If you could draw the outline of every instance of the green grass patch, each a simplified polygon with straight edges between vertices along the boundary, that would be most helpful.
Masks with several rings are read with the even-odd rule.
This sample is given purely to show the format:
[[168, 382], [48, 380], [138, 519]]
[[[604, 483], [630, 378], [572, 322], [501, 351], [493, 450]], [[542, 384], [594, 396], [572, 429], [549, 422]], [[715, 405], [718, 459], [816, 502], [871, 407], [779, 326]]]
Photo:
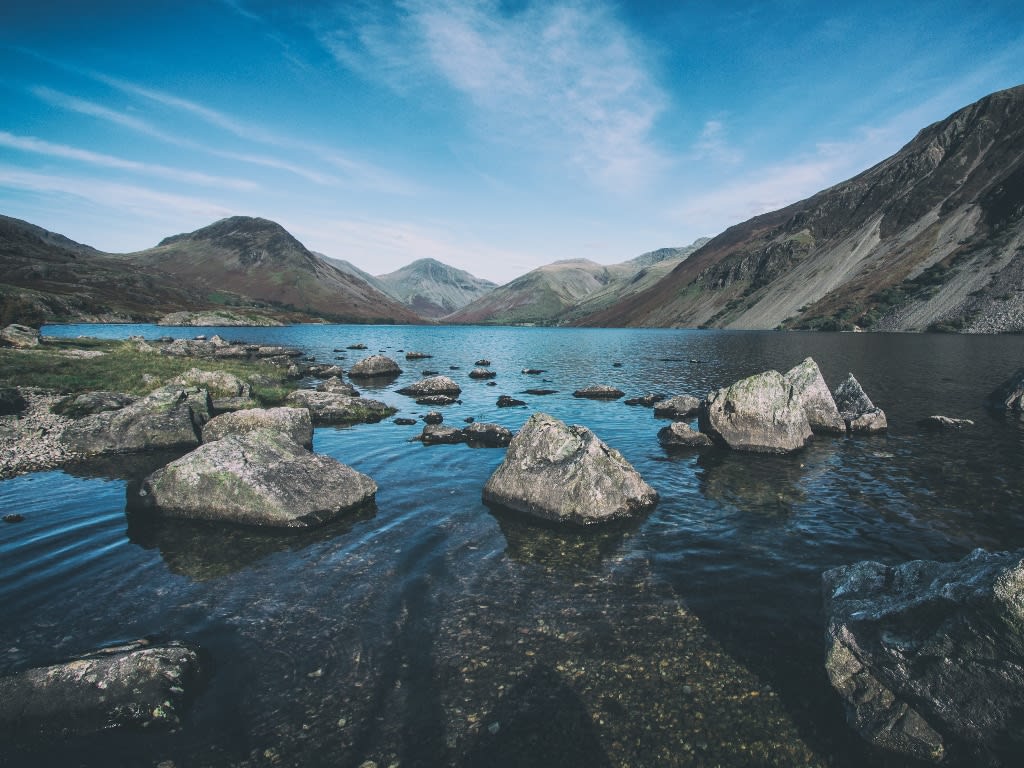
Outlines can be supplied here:
[[[167, 356], [154, 351], [140, 351], [134, 342], [88, 339], [47, 339], [41, 347], [31, 350], [0, 349], [0, 384], [46, 388], [67, 394], [77, 394], [90, 391], [114, 391], [142, 395], [158, 387], [149, 377], [165, 382], [193, 368], [211, 371], [225, 371], [251, 383], [255, 399], [263, 406], [279, 405], [295, 387], [286, 378], [281, 369], [269, 363]], [[75, 350], [85, 352], [103, 352], [95, 357], [75, 356]]]

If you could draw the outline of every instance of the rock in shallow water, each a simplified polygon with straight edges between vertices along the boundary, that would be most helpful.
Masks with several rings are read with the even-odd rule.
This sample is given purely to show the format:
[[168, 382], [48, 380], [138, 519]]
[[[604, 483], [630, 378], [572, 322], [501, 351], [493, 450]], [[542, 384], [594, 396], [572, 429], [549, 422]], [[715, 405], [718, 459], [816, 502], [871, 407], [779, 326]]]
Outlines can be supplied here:
[[699, 414], [700, 431], [732, 449], [752, 452], [784, 454], [802, 449], [812, 437], [812, 431], [800, 401], [794, 395], [793, 388], [778, 371], [768, 371], [744, 379], [728, 387], [709, 394], [702, 403]]
[[415, 397], [423, 397], [442, 396], [455, 397], [461, 393], [461, 387], [449, 377], [441, 375], [435, 375], [421, 380], [397, 390], [399, 394]]
[[812, 358], [808, 357], [785, 374], [785, 378], [793, 388], [794, 396], [804, 411], [812, 431], [834, 434], [846, 434], [846, 424], [840, 413], [817, 364]]
[[1024, 748], [1024, 634], [1024, 551], [994, 553], [978, 550], [958, 562], [913, 561], [895, 567], [869, 561], [830, 570], [823, 574], [828, 649], [826, 667], [833, 686], [843, 697], [851, 725], [865, 738], [879, 746], [919, 758], [940, 761], [947, 758], [1010, 766]]
[[403, 372], [395, 361], [384, 355], [377, 354], [366, 358], [354, 364], [348, 374], [352, 378], [368, 378], [397, 376]]
[[599, 399], [618, 399], [624, 395], [623, 391], [608, 385], [593, 385], [574, 391], [573, 396], [578, 398]]
[[343, 394], [305, 390], [296, 390], [289, 394], [285, 402], [290, 405], [307, 408], [310, 412], [314, 425], [352, 424], [357, 423], [375, 423], [396, 413], [397, 409], [377, 400], [359, 397], [349, 397]]
[[684, 422], [678, 421], [659, 430], [657, 437], [660, 444], [666, 448], [691, 448], [708, 447], [712, 445], [712, 439], [707, 435], [694, 430]]
[[548, 520], [586, 525], [599, 522], [633, 517], [647, 512], [656, 505], [659, 496], [619, 452], [604, 443], [585, 427], [577, 425], [569, 426], [547, 414], [535, 413], [511, 441], [503, 462], [487, 481], [483, 491], [484, 501]]
[[874, 405], [852, 373], [835, 391], [834, 396], [836, 405], [847, 426], [848, 431], [852, 433], [875, 434], [887, 431], [887, 420], [884, 411]]
[[313, 428], [309, 409], [298, 407], [278, 407], [280, 408], [262, 409], [254, 408], [222, 414], [212, 419], [203, 427], [202, 434], [203, 443], [209, 443], [223, 438], [230, 434], [244, 434], [262, 429], [271, 429], [285, 433], [294, 441], [306, 448], [312, 448]]
[[139, 493], [141, 505], [162, 516], [222, 521], [258, 526], [300, 528], [322, 524], [372, 501], [378, 488], [371, 478], [329, 457], [312, 454], [280, 431], [261, 429], [247, 434], [232, 434], [201, 447], [147, 476]]

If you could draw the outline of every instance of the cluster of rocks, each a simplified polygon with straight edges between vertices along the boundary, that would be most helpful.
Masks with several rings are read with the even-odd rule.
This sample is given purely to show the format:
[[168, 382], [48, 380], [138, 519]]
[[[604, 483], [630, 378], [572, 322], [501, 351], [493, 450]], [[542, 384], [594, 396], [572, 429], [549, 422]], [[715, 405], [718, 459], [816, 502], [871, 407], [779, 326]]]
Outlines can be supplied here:
[[0, 393], [0, 479], [28, 472], [42, 471], [57, 468], [78, 457], [62, 440], [63, 431], [74, 421], [69, 416], [58, 413], [53, 409], [65, 399], [51, 392], [34, 388], [22, 387], [1, 387]]

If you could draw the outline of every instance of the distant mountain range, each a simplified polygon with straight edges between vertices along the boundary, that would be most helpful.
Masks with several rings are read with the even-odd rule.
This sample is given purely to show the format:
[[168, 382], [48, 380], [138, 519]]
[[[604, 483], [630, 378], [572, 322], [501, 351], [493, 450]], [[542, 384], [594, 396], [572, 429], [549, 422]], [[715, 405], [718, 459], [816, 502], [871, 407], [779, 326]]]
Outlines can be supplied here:
[[703, 326], [732, 328], [867, 329], [915, 331], [1024, 332], [1024, 85], [990, 95], [928, 127], [894, 155], [852, 179], [778, 211], [759, 216], [724, 231], [650, 288], [576, 320], [582, 325]]
[[392, 273], [373, 276], [346, 262], [311, 252], [277, 223], [257, 218], [231, 217], [191, 233], [170, 236], [153, 248], [130, 254], [107, 254], [24, 221], [0, 216], [0, 322], [157, 320], [168, 312], [225, 310], [257, 320], [414, 323], [419, 322], [612, 326], [638, 326], [995, 332], [1024, 332], [1024, 85], [991, 95], [926, 128], [893, 156], [853, 178], [785, 208], [756, 217], [685, 248], [664, 248], [609, 267], [583, 259], [549, 263], [500, 287], [432, 259], [420, 259]]

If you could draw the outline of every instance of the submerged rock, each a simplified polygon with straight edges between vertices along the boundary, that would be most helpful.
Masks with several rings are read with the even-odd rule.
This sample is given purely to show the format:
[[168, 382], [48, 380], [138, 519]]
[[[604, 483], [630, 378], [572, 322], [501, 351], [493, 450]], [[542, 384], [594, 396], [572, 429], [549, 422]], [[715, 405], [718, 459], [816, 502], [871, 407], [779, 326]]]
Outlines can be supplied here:
[[309, 409], [300, 407], [279, 407], [268, 409], [247, 409], [219, 415], [207, 422], [202, 429], [202, 442], [206, 443], [221, 439], [230, 434], [245, 434], [262, 429], [273, 429], [284, 433], [297, 443], [307, 448], [312, 448], [313, 428]]
[[690, 418], [698, 413], [700, 406], [700, 399], [690, 395], [677, 395], [654, 405], [654, 415], [659, 418], [669, 418], [678, 420]]
[[947, 430], [959, 430], [966, 426], [974, 426], [974, 421], [967, 419], [955, 418], [939, 415], [933, 415], [918, 421], [919, 425], [928, 429], [940, 431]]
[[994, 553], [977, 550], [959, 562], [912, 561], [895, 567], [867, 561], [830, 570], [823, 575], [828, 647], [826, 666], [832, 685], [844, 699], [850, 724], [865, 738], [879, 746], [918, 758], [939, 762], [948, 757], [966, 763], [1015, 765], [1024, 747], [1024, 634], [1024, 551]]
[[210, 419], [212, 404], [207, 390], [168, 385], [118, 410], [101, 412], [86, 416], [71, 424], [64, 430], [63, 441], [70, 450], [83, 455], [95, 455], [163, 449], [191, 448], [199, 445], [201, 428]]
[[397, 376], [403, 372], [395, 361], [384, 355], [376, 354], [358, 361], [350, 370], [348, 375], [352, 378], [361, 378], [388, 377]]
[[308, 390], [296, 390], [288, 395], [285, 402], [290, 405], [308, 408], [314, 425], [337, 425], [361, 423], [375, 423], [396, 413], [396, 409], [382, 402], [366, 398], [351, 397], [341, 394]]
[[784, 454], [802, 449], [812, 437], [812, 431], [800, 402], [793, 392], [793, 388], [778, 371], [767, 371], [742, 380], [708, 395], [701, 405], [699, 413], [700, 430], [731, 449], [754, 452]]
[[994, 409], [1014, 412], [1024, 418], [1024, 368], [1020, 368], [984, 399], [987, 406]]
[[624, 392], [611, 386], [605, 385], [595, 385], [577, 390], [572, 395], [578, 398], [603, 399], [616, 399], [623, 396]]
[[837, 407], [846, 424], [848, 431], [852, 433], [876, 434], [887, 430], [887, 421], [884, 411], [874, 405], [852, 373], [847, 378], [835, 391], [834, 398]]
[[282, 432], [270, 429], [261, 429], [245, 434], [230, 434], [219, 440], [205, 444], [148, 476], [139, 493], [142, 505], [162, 516], [232, 522], [249, 525], [292, 528], [309, 527], [325, 523], [348, 511], [356, 509], [373, 500], [378, 487], [371, 478], [329, 457], [311, 453]]
[[599, 522], [633, 517], [647, 512], [657, 504], [658, 495], [620, 453], [604, 443], [585, 427], [577, 425], [569, 426], [546, 414], [535, 412], [511, 441], [503, 462], [487, 481], [483, 491], [484, 501], [548, 520], [586, 525]]
[[813, 431], [834, 434], [845, 434], [847, 430], [846, 424], [826, 383], [817, 364], [812, 358], [808, 357], [785, 374], [785, 378], [793, 388], [794, 395], [802, 408]]
[[461, 387], [449, 377], [441, 375], [437, 375], [425, 378], [397, 390], [399, 394], [415, 397], [446, 396], [454, 397], [461, 393]]
[[659, 430], [657, 436], [659, 443], [666, 448], [691, 448], [708, 447], [713, 444], [711, 438], [707, 435], [692, 429], [686, 422], [677, 421]]
[[180, 726], [186, 702], [195, 696], [202, 677], [199, 653], [195, 649], [176, 643], [153, 646], [141, 641], [131, 645], [105, 649], [61, 664], [31, 669], [0, 679], [0, 731], [10, 734], [13, 741], [27, 742], [36, 739], [91, 734], [112, 729], [135, 728], [174, 730]]
[[638, 405], [648, 407], [652, 407], [656, 404], [666, 399], [666, 396], [662, 394], [648, 394], [638, 397], [630, 398], [624, 401], [626, 405]]

